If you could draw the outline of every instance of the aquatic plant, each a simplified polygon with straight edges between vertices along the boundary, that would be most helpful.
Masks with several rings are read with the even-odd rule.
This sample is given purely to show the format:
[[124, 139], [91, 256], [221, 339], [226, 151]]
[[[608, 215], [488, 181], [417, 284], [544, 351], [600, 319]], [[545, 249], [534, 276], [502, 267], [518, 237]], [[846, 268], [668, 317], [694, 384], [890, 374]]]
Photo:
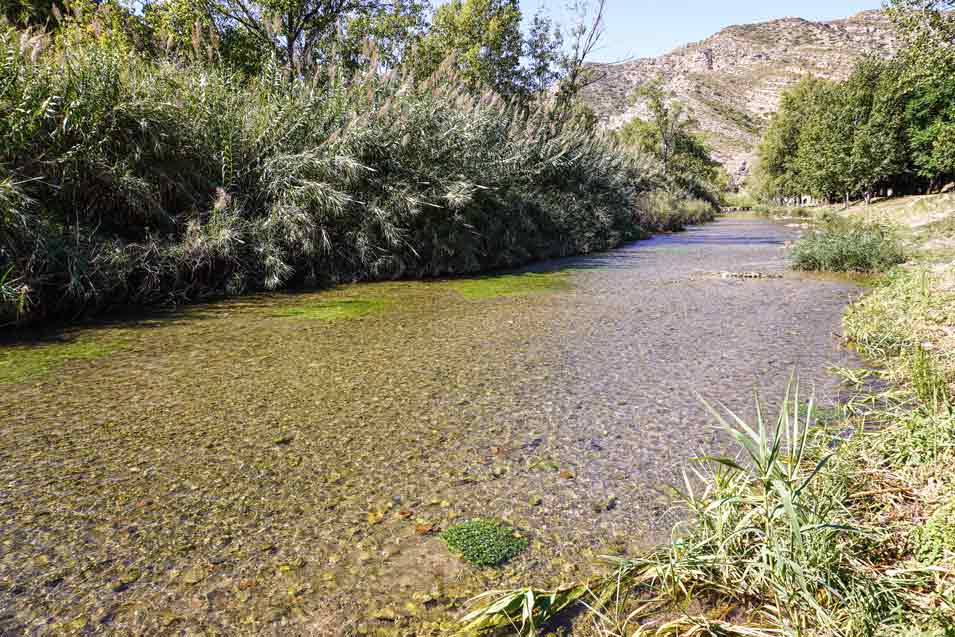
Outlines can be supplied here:
[[485, 518], [477, 518], [454, 525], [442, 532], [439, 537], [445, 542], [450, 550], [461, 555], [462, 559], [476, 566], [483, 567], [497, 566], [509, 560], [524, 551], [528, 545], [528, 540], [511, 527], [501, 521]]
[[107, 356], [121, 347], [118, 343], [112, 342], [77, 340], [30, 346], [18, 346], [0, 350], [0, 384], [17, 383], [41, 377], [58, 369], [68, 361], [91, 361]]
[[468, 299], [477, 300], [502, 297], [559, 292], [570, 288], [569, 273], [565, 271], [542, 273], [529, 273], [456, 279], [449, 283], [450, 287]]
[[388, 305], [386, 300], [378, 298], [344, 298], [340, 299], [331, 299], [309, 304], [294, 304], [280, 308], [273, 313], [277, 316], [311, 319], [330, 321], [357, 318], [382, 311]]

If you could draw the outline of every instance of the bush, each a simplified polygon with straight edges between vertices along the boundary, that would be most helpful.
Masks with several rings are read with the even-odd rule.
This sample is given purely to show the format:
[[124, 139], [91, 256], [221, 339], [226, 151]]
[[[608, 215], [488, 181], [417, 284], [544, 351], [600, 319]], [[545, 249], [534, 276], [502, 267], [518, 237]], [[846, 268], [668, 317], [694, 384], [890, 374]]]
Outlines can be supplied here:
[[677, 231], [684, 229], [688, 225], [697, 225], [711, 221], [715, 218], [716, 206], [700, 199], [679, 196], [665, 190], [655, 190], [644, 194], [638, 198], [637, 206], [639, 223], [648, 230]]
[[811, 232], [797, 242], [792, 251], [792, 267], [797, 270], [812, 271], [875, 273], [884, 271], [904, 261], [905, 257], [899, 240], [891, 230], [879, 224], [841, 223], [832, 221], [821, 230]]
[[454, 525], [440, 534], [440, 538], [444, 540], [450, 550], [460, 554], [463, 559], [472, 564], [479, 567], [499, 565], [514, 557], [527, 548], [528, 543], [527, 539], [517, 534], [515, 530], [496, 520], [481, 518]]
[[0, 111], [9, 114], [0, 119], [0, 268], [25, 296], [14, 303], [10, 289], [0, 299], [0, 314], [15, 315], [20, 308], [32, 319], [97, 312], [114, 304], [147, 304], [187, 301], [211, 295], [328, 282], [468, 273], [514, 266], [539, 259], [607, 249], [651, 231], [679, 224], [664, 213], [645, 219], [635, 214], [634, 197], [654, 186], [641, 158], [622, 152], [581, 113], [560, 111], [552, 104], [511, 104], [492, 93], [474, 94], [465, 90], [451, 71], [441, 71], [420, 85], [396, 72], [368, 69], [351, 78], [332, 67], [309, 78], [292, 79], [274, 65], [251, 78], [222, 67], [159, 61], [94, 40], [58, 38], [61, 48], [43, 50], [43, 41], [0, 30]]

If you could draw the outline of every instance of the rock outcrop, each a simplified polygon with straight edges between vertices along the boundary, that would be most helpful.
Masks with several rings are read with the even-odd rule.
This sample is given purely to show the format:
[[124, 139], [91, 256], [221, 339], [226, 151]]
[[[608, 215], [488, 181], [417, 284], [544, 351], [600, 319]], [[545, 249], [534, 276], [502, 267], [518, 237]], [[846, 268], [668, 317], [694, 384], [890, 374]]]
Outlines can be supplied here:
[[737, 180], [741, 180], [752, 165], [755, 144], [770, 115], [776, 110], [782, 91], [808, 74], [830, 79], [844, 79], [850, 73], [854, 63], [864, 55], [891, 56], [896, 49], [896, 39], [887, 16], [880, 11], [867, 11], [845, 19], [826, 22], [815, 22], [793, 17], [755, 24], [731, 26], [700, 42], [690, 44], [659, 57], [638, 59], [618, 64], [597, 64], [593, 67], [604, 77], [585, 91], [585, 98], [606, 126], [616, 129], [633, 118], [647, 116], [645, 104], [631, 104], [630, 96], [637, 87], [658, 77], [662, 79], [665, 88], [686, 104], [713, 151], [713, 155]]

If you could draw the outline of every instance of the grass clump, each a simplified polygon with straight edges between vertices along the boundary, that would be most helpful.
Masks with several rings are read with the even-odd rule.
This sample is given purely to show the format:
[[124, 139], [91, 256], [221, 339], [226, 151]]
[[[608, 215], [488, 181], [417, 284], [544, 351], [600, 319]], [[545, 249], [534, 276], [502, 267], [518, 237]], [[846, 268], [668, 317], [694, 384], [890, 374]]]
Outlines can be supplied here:
[[346, 298], [327, 300], [315, 303], [284, 307], [275, 312], [275, 316], [284, 317], [329, 321], [358, 318], [382, 311], [386, 306], [386, 301], [379, 298]]
[[948, 501], [938, 508], [928, 520], [921, 526], [917, 528], [913, 536], [914, 551], [918, 560], [927, 564], [933, 564], [941, 561], [948, 556], [955, 555], [955, 497], [949, 496]]
[[879, 224], [848, 223], [829, 222], [823, 229], [811, 232], [797, 242], [792, 249], [792, 267], [797, 270], [810, 271], [875, 273], [885, 271], [905, 261], [905, 255], [900, 242], [892, 230]]
[[472, 300], [479, 300], [510, 296], [522, 296], [526, 295], [554, 293], [570, 289], [569, 272], [549, 272], [547, 273], [528, 273], [459, 279], [450, 282], [450, 287], [466, 298]]
[[89, 361], [106, 357], [118, 349], [119, 345], [115, 343], [84, 341], [73, 341], [64, 343], [46, 344], [34, 346], [17, 346], [0, 349], [0, 384], [10, 384], [22, 382], [44, 376], [58, 369], [69, 361]]
[[888, 273], [879, 286], [862, 299], [848, 308], [843, 321], [845, 332], [855, 346], [869, 359], [891, 361], [886, 370], [893, 382], [912, 388], [922, 401], [929, 402], [951, 395], [951, 379], [955, 377], [955, 348], [949, 328], [955, 321], [955, 291], [950, 282], [955, 273], [952, 269], [936, 270], [922, 267], [916, 269], [898, 268]]
[[452, 526], [439, 535], [451, 551], [459, 554], [466, 561], [475, 566], [488, 567], [500, 565], [524, 551], [529, 541], [512, 528], [501, 521], [485, 518], [478, 518]]
[[711, 221], [715, 218], [716, 208], [710, 203], [700, 199], [680, 197], [666, 190], [657, 190], [643, 195], [637, 200], [637, 207], [641, 212], [641, 218], [646, 225], [648, 230], [659, 230], [671, 232], [681, 230], [690, 225], [697, 225]]

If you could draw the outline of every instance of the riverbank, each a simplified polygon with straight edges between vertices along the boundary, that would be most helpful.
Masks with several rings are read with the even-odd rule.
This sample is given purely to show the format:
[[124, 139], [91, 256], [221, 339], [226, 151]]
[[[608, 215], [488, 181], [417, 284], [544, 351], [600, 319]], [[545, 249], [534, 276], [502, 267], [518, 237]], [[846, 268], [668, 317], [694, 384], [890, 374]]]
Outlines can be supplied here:
[[[480, 609], [468, 618], [476, 629], [511, 622], [530, 633], [527, 617], [544, 626], [552, 609], [586, 602], [581, 634], [772, 635], [794, 630], [813, 635], [949, 635], [955, 628], [955, 485], [955, 420], [951, 400], [955, 369], [955, 269], [935, 252], [928, 252], [890, 274], [880, 285], [848, 309], [844, 322], [845, 339], [868, 359], [869, 369], [839, 369], [849, 394], [837, 410], [825, 409], [808, 418], [801, 399], [789, 393], [790, 409], [776, 417], [735, 419], [721, 408], [712, 413], [740, 444], [740, 454], [687, 466], [688, 478], [679, 500], [689, 518], [673, 530], [676, 539], [630, 560], [616, 561], [612, 576], [552, 592], [522, 589], [498, 599], [496, 610]], [[915, 228], [906, 236], [917, 248]]]

